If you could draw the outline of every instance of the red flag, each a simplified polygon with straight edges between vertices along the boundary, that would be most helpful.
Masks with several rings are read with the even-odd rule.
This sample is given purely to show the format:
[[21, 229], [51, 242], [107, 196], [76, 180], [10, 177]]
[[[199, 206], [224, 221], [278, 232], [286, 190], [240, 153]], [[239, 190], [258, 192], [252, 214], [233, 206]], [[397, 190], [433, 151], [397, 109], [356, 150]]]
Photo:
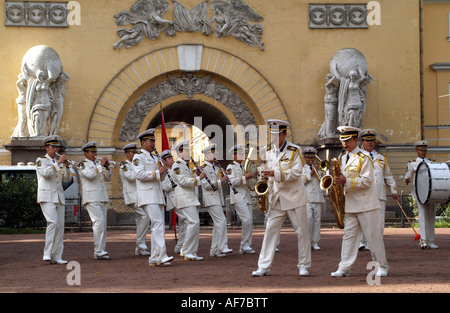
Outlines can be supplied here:
[[161, 108], [161, 133], [162, 147], [162, 151], [169, 150], [170, 148], [168, 139], [165, 128], [164, 113], [163, 115], [162, 105]]

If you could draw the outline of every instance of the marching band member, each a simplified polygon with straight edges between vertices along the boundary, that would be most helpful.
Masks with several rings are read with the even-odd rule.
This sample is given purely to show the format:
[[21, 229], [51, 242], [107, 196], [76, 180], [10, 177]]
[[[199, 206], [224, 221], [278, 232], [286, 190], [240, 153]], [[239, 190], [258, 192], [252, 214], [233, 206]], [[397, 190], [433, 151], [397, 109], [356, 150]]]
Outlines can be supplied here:
[[111, 260], [105, 249], [106, 245], [107, 215], [109, 200], [106, 183], [111, 181], [111, 173], [108, 160], [105, 156], [99, 161], [96, 160], [97, 154], [97, 141], [91, 141], [84, 145], [81, 149], [84, 153], [86, 159], [78, 164], [78, 168], [81, 179], [82, 193], [82, 203], [86, 208], [92, 222], [94, 241], [94, 259], [103, 260]]
[[203, 170], [209, 179], [217, 188], [217, 190], [213, 190], [211, 184], [206, 179], [202, 179], [202, 186], [203, 204], [208, 211], [213, 221], [213, 232], [210, 252], [210, 256], [223, 257], [234, 250], [228, 248], [227, 241], [227, 221], [223, 211], [223, 207], [225, 204], [223, 195], [222, 184], [229, 178], [225, 175], [221, 175], [219, 166], [214, 165], [216, 160], [216, 144], [212, 144], [203, 149], [205, 157], [203, 168]]
[[147, 256], [151, 254], [147, 250], [148, 248], [145, 242], [149, 227], [150, 219], [143, 209], [136, 205], [137, 198], [136, 191], [136, 174], [132, 163], [134, 156], [137, 152], [137, 143], [132, 143], [123, 147], [126, 157], [126, 161], [121, 165], [119, 174], [122, 185], [125, 205], [133, 210], [135, 214], [136, 228], [136, 241], [135, 254]]
[[[303, 182], [305, 186], [308, 198], [307, 211], [309, 230], [311, 242], [311, 246], [313, 250], [320, 250], [318, 243], [320, 239], [321, 212], [324, 202], [325, 202], [322, 191], [320, 188], [320, 176], [324, 176], [324, 172], [320, 170], [318, 164], [314, 161], [316, 160], [317, 150], [312, 147], [306, 147], [302, 152], [305, 159], [305, 165], [303, 166], [302, 175]], [[319, 173], [319, 176], [316, 174]]]
[[251, 179], [254, 175], [251, 173], [245, 173], [241, 163], [245, 158], [245, 145], [239, 144], [231, 148], [229, 152], [233, 155], [234, 161], [227, 166], [227, 174], [233, 187], [238, 191], [236, 194], [230, 191], [230, 204], [233, 205], [240, 219], [242, 224], [240, 248], [239, 252], [242, 254], [252, 254], [256, 252], [251, 248], [252, 238], [253, 216], [250, 191], [246, 184], [246, 179]]
[[306, 206], [308, 200], [301, 177], [302, 173], [303, 164], [299, 147], [286, 140], [287, 133], [287, 129], [290, 124], [288, 122], [279, 120], [268, 120], [269, 129], [271, 134], [271, 139], [272, 145], [266, 147], [266, 157], [268, 169], [263, 171], [263, 176], [268, 179], [269, 185], [269, 210], [267, 216], [266, 228], [262, 246], [258, 262], [258, 269], [251, 274], [254, 276], [264, 276], [269, 274], [274, 257], [277, 245], [279, 241], [281, 228], [288, 215], [297, 236], [298, 258], [297, 266], [300, 276], [309, 276], [308, 268], [311, 266], [311, 248], [307, 217]]
[[192, 172], [189, 165], [190, 159], [190, 144], [189, 140], [183, 140], [176, 144], [172, 149], [177, 152], [178, 158], [173, 167], [173, 171], [174, 175], [172, 177], [177, 185], [175, 189], [177, 202], [175, 211], [179, 219], [181, 218], [185, 220], [185, 234], [180, 251], [186, 260], [197, 261], [203, 260], [203, 257], [197, 256], [199, 241], [200, 221], [198, 212], [200, 204], [196, 194], [195, 187], [201, 185], [201, 181], [206, 175], [202, 172], [197, 176]]
[[[421, 247], [424, 249], [428, 248], [432, 249], [436, 249], [439, 247], [434, 243], [435, 235], [435, 222], [436, 208], [434, 204], [429, 203], [425, 204], [421, 204], [418, 200], [416, 195], [414, 183], [411, 193], [414, 197], [418, 206], [419, 224], [420, 238], [421, 236], [422, 242]], [[419, 141], [415, 143], [417, 158], [408, 162], [407, 166], [407, 170], [404, 179], [408, 185], [412, 179], [415, 183], [415, 179], [416, 171], [418, 166], [421, 162], [432, 163], [432, 161], [426, 158], [428, 147], [428, 141]]]
[[164, 198], [160, 182], [161, 180], [161, 175], [167, 171], [167, 167], [158, 165], [158, 158], [151, 153], [155, 150], [155, 129], [148, 129], [137, 136], [141, 144], [141, 153], [134, 156], [133, 160], [133, 164], [136, 174], [137, 206], [142, 208], [150, 218], [151, 226], [151, 254], [149, 258], [149, 266], [162, 266], [169, 265], [173, 258], [166, 255], [165, 233]]
[[72, 178], [70, 169], [69, 169], [66, 155], [62, 155], [57, 161], [55, 158], [60, 146], [60, 141], [58, 136], [50, 136], [43, 140], [44, 147], [47, 155], [37, 158], [36, 163], [36, 170], [38, 182], [37, 199], [47, 223], [43, 256], [43, 260], [52, 263], [65, 264], [68, 262], [62, 259], [64, 245], [63, 241], [65, 220], [65, 200], [62, 182], [69, 182]]
[[[384, 233], [385, 219], [385, 215], [387, 196], [386, 187], [388, 187], [394, 200], [398, 200], [398, 195], [395, 181], [389, 167], [387, 157], [375, 150], [377, 132], [373, 129], [365, 129], [361, 131], [359, 136], [361, 140], [363, 149], [362, 152], [370, 156], [374, 167], [375, 184], [376, 186], [378, 198], [380, 202], [380, 214], [381, 222], [380, 229], [382, 236]], [[369, 248], [366, 241], [364, 234], [361, 234], [360, 250]]]
[[[166, 210], [170, 212], [171, 211], [176, 209], [177, 202], [176, 195], [176, 184], [175, 187], [169, 177], [173, 177], [175, 175], [172, 171], [174, 160], [170, 150], [164, 150], [160, 155], [161, 160], [164, 166], [165, 166], [169, 169], [167, 173], [170, 174], [165, 176], [162, 182], [162, 186], [166, 197]], [[174, 253], [180, 253], [185, 233], [185, 220], [183, 216], [178, 216], [178, 236], [176, 245], [174, 249]]]
[[361, 231], [363, 231], [367, 239], [373, 259], [378, 263], [377, 276], [387, 276], [389, 267], [386, 259], [385, 248], [380, 228], [380, 215], [379, 211], [380, 205], [377, 195], [374, 175], [374, 171], [372, 163], [368, 156], [362, 152], [358, 145], [358, 136], [360, 129], [348, 126], [341, 126], [337, 128], [341, 132], [340, 139], [343, 147], [347, 153], [341, 157], [341, 175], [334, 177], [335, 184], [343, 185], [345, 189], [345, 220], [344, 233], [342, 243], [341, 260], [337, 271], [330, 274], [334, 277], [343, 277], [349, 275], [351, 268], [355, 261], [358, 253]]

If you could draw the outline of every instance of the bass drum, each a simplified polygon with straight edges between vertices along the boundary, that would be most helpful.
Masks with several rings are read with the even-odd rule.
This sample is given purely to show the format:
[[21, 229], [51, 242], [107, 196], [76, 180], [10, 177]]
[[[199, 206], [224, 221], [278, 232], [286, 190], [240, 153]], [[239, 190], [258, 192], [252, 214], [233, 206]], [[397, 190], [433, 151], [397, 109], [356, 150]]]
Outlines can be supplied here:
[[447, 204], [450, 200], [450, 165], [446, 163], [427, 163], [423, 162], [418, 165], [415, 178], [415, 191], [418, 201], [422, 204]]

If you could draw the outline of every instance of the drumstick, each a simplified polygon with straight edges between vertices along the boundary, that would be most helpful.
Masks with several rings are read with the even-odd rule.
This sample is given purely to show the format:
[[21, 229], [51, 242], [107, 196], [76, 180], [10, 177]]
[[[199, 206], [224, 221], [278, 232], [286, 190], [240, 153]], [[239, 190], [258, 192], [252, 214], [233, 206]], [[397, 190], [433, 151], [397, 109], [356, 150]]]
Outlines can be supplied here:
[[421, 238], [420, 234], [417, 233], [408, 217], [405, 212], [401, 205], [397, 199], [395, 199], [400, 208], [407, 220], [413, 230], [416, 235], [414, 241], [414, 242], [418, 240], [419, 240], [419, 245], [420, 245], [424, 242], [421, 239]]

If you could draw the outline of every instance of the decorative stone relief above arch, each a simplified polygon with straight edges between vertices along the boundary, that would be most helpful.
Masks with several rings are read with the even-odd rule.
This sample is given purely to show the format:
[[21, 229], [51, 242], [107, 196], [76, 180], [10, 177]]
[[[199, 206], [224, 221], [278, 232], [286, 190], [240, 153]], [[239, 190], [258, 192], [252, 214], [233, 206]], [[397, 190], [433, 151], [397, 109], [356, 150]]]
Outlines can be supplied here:
[[[154, 86], [158, 85], [172, 88], [168, 79], [161, 80], [161, 76], [175, 72], [191, 72], [202, 71], [202, 77], [196, 75], [197, 78], [205, 78], [209, 73], [217, 77], [222, 77], [227, 83], [227, 95], [240, 94], [239, 98], [245, 103], [248, 109], [252, 114], [253, 120], [242, 113], [242, 123], [252, 123], [261, 124], [272, 118], [288, 120], [287, 114], [278, 95], [267, 80], [252, 66], [238, 57], [221, 50], [200, 45], [181, 45], [151, 52], [140, 57], [127, 65], [113, 78], [100, 95], [94, 107], [89, 126], [87, 141], [95, 140], [99, 141], [99, 145], [112, 146], [113, 142], [119, 138], [113, 138], [113, 130], [122, 128], [123, 120], [119, 120], [119, 115], [129, 112], [123, 112], [125, 104], [130, 109], [129, 97], [139, 98], [146, 92], [139, 89], [145, 84], [151, 81], [159, 79], [158, 83]], [[217, 84], [217, 81], [213, 81], [209, 88], [222, 88], [223, 84]], [[229, 104], [228, 108], [232, 111], [241, 110], [236, 104]], [[201, 94], [215, 95], [217, 97], [220, 93], [209, 91], [201, 91]], [[172, 73], [171, 77], [180, 78]], [[142, 92], [138, 96], [136, 92]], [[175, 92], [182, 94], [179, 90]]]
[[117, 26], [123, 26], [132, 25], [127, 28], [123, 27], [117, 30], [117, 35], [121, 38], [112, 46], [116, 50], [124, 46], [127, 48], [140, 44], [145, 37], [155, 40], [164, 32], [167, 37], [175, 37], [177, 32], [198, 32], [205, 36], [209, 36], [213, 33], [219, 38], [231, 36], [252, 47], [257, 46], [264, 51], [264, 42], [261, 41], [261, 36], [263, 32], [263, 26], [259, 23], [250, 23], [253, 22], [263, 22], [263, 17], [257, 13], [247, 4], [242, 0], [230, 0], [226, 1], [218, 0], [213, 0], [209, 6], [211, 11], [208, 11], [207, 0], [202, 1], [191, 10], [188, 9], [177, 0], [172, 0], [173, 4], [173, 20], [168, 20], [162, 16], [171, 8], [169, 2], [164, 0], [138, 0], [130, 7], [129, 11], [122, 11], [114, 15], [114, 18]]
[[201, 94], [212, 98], [223, 104], [231, 111], [238, 121], [239, 124], [245, 127], [249, 125], [257, 125], [256, 120], [245, 103], [238, 95], [228, 88], [218, 82], [212, 81], [210, 75], [203, 77], [199, 77], [193, 73], [187, 72], [178, 78], [168, 74], [168, 80], [153, 87], [148, 90], [133, 104], [126, 117], [122, 125], [119, 138], [120, 141], [133, 141], [137, 136], [141, 125], [148, 113], [163, 100], [181, 94], [185, 94], [188, 98], [192, 98], [196, 94]]

